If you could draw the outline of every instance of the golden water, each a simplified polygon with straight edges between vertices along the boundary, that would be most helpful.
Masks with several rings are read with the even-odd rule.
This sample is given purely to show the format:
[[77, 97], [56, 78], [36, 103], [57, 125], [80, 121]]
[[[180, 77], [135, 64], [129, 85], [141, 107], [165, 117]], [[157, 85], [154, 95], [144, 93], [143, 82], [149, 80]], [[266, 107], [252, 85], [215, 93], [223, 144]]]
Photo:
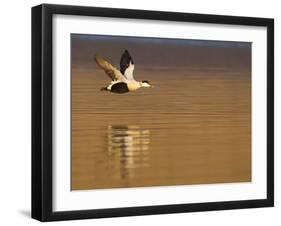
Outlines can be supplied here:
[[103, 71], [90, 69], [72, 68], [72, 190], [106, 188], [176, 185], [191, 184], [242, 182], [251, 181], [251, 99], [250, 76], [249, 71], [234, 71], [212, 70], [204, 71], [189, 69], [180, 71], [168, 70], [151, 71], [138, 69], [136, 78], [140, 80], [148, 80], [156, 87], [152, 88], [143, 88], [135, 92], [124, 94], [114, 94], [99, 90], [109, 82]]

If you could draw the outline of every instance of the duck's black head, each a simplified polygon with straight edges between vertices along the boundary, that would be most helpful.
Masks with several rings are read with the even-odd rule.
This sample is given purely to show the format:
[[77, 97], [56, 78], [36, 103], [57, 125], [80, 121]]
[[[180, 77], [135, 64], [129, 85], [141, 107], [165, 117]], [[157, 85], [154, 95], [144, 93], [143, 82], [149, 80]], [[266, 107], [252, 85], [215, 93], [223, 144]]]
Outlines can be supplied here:
[[142, 87], [152, 87], [150, 83], [148, 82], [150, 81], [144, 80], [142, 82]]
[[143, 80], [142, 83], [146, 83], [150, 84], [149, 81], [145, 80]]

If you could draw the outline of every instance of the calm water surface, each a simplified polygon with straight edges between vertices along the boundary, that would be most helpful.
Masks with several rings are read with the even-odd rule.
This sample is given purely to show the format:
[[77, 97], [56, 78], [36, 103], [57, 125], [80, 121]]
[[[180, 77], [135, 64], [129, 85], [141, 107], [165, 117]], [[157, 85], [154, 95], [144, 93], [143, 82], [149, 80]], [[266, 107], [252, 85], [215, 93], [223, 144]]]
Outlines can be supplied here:
[[216, 69], [205, 71], [188, 70], [178, 71], [170, 70], [150, 71], [138, 69], [135, 77], [140, 80], [149, 80], [156, 88], [143, 88], [135, 92], [121, 95], [99, 91], [110, 81], [102, 70], [74, 68], [72, 72], [72, 190], [90, 189], [172, 185], [239, 182], [251, 181], [251, 99], [250, 76], [249, 72], [228, 72]]

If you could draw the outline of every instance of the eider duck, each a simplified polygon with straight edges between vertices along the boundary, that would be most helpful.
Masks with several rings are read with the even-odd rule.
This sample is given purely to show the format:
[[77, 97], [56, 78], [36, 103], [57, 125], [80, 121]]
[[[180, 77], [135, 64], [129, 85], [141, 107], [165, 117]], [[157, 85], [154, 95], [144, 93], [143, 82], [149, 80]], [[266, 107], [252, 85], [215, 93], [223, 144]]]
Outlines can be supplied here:
[[134, 66], [134, 62], [132, 58], [127, 50], [125, 50], [121, 57], [120, 62], [120, 70], [113, 66], [111, 64], [101, 57], [97, 55], [95, 56], [95, 60], [98, 66], [105, 71], [106, 74], [110, 77], [112, 81], [111, 82], [107, 87], [101, 88], [101, 90], [109, 91], [114, 93], [118, 93], [120, 94], [129, 92], [134, 91], [142, 87], [152, 87], [148, 81], [147, 80], [143, 81], [140, 82], [135, 80], [133, 76]]

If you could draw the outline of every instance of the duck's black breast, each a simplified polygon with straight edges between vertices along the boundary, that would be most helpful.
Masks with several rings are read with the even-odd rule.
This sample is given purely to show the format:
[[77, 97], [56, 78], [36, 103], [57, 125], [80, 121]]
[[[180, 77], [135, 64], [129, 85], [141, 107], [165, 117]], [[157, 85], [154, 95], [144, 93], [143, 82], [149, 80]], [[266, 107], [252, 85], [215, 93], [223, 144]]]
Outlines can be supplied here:
[[111, 90], [110, 91], [114, 93], [118, 93], [120, 94], [124, 93], [129, 92], [129, 90], [127, 84], [123, 82], [118, 82], [120, 83], [117, 83], [111, 86]]

